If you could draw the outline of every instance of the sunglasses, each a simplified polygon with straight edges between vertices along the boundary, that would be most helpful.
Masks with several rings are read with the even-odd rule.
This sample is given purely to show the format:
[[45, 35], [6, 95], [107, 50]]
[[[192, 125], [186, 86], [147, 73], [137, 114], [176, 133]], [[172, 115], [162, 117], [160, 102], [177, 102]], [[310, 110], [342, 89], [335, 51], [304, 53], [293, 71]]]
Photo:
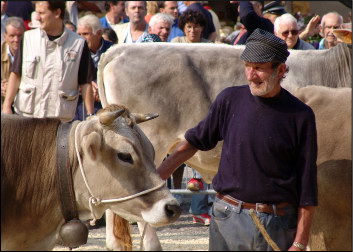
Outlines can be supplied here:
[[288, 31], [285, 31], [281, 33], [282, 35], [282, 36], [286, 37], [290, 34], [289, 33], [293, 34], [291, 35], [294, 36], [298, 35], [299, 31], [300, 30], [292, 30]]

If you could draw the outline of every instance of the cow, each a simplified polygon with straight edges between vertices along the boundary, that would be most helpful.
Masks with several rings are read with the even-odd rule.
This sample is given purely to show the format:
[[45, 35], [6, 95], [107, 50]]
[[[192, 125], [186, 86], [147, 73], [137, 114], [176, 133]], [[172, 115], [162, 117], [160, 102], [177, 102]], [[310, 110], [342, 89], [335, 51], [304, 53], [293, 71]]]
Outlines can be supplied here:
[[308, 86], [293, 91], [294, 95], [313, 109], [316, 118], [318, 149], [318, 156], [317, 160], [318, 170], [318, 184], [319, 206], [315, 212], [311, 233], [310, 242], [310, 248], [315, 251], [321, 250], [336, 251], [352, 251], [352, 151], [351, 147], [352, 131], [352, 116], [351, 112], [352, 92], [352, 88], [344, 88], [336, 89], [318, 86]]
[[[128, 220], [141, 221], [147, 222], [152, 226], [166, 225], [176, 220], [181, 212], [180, 206], [156, 172], [154, 161], [154, 150], [152, 144], [137, 124], [152, 118], [154, 116], [130, 113], [127, 108], [119, 105], [109, 105], [96, 115], [83, 122], [75, 121], [66, 136], [68, 140], [68, 158], [67, 163], [71, 165], [71, 173], [78, 215], [81, 220], [86, 220], [93, 217], [100, 218], [107, 208]], [[1, 121], [1, 250], [49, 250], [53, 249], [58, 239], [59, 231], [65, 220], [61, 211], [56, 168], [57, 148], [56, 150], [57, 132], [61, 120], [52, 118], [28, 118], [15, 115], [2, 115]], [[93, 195], [101, 204], [90, 205], [90, 199]]]
[[[243, 85], [247, 83], [244, 72], [244, 65], [240, 59], [240, 55], [244, 48], [217, 44], [158, 44], [121, 45], [113, 47], [106, 52], [101, 58], [98, 71], [98, 80], [99, 92], [103, 107], [109, 104], [118, 102], [132, 106], [135, 110], [146, 111], [154, 110], [160, 114], [160, 118], [154, 122], [153, 126], [142, 127], [147, 136], [151, 139], [156, 151], [156, 164], [161, 163], [164, 157], [174, 149], [184, 138], [185, 131], [204, 118], [210, 105], [220, 91], [226, 87], [231, 86]], [[332, 88], [351, 87], [351, 47], [343, 43], [329, 50], [313, 51], [290, 50], [290, 55], [287, 61], [290, 70], [282, 83], [283, 87], [292, 92], [300, 88], [310, 85], [320, 85]], [[221, 142], [213, 150], [206, 152], [199, 151], [190, 159], [186, 163], [200, 172], [206, 182], [210, 183], [217, 171], [221, 150]], [[107, 234], [107, 247], [111, 249], [115, 248], [112, 242], [111, 234]], [[330, 152], [326, 158], [330, 161]], [[108, 221], [107, 226], [111, 225]]]

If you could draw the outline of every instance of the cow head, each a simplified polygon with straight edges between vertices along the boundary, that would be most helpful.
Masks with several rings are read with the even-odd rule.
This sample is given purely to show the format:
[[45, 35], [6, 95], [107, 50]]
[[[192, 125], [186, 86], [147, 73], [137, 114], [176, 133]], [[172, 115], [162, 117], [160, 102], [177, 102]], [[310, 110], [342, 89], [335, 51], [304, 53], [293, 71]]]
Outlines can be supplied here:
[[137, 221], [144, 221], [156, 226], [167, 224], [174, 221], [179, 217], [181, 210], [176, 200], [171, 194], [163, 181], [156, 172], [154, 161], [154, 148], [149, 140], [137, 125], [137, 123], [155, 118], [156, 115], [146, 114], [148, 115], [131, 114], [125, 106], [111, 105], [98, 112], [97, 116], [92, 116], [89, 120], [82, 122], [71, 130], [76, 132], [76, 136], [71, 131], [71, 138], [76, 138], [78, 148], [82, 161], [82, 168], [86, 177], [86, 181], [90, 188], [91, 194], [86, 186], [81, 170], [77, 169], [74, 175], [75, 192], [79, 207], [80, 219], [89, 218], [89, 197], [93, 195], [97, 198], [103, 200], [119, 199], [133, 195], [152, 188], [157, 189], [143, 195], [119, 202], [107, 202], [93, 206], [92, 208], [96, 217], [102, 216], [104, 212], [108, 208], [125, 219]]

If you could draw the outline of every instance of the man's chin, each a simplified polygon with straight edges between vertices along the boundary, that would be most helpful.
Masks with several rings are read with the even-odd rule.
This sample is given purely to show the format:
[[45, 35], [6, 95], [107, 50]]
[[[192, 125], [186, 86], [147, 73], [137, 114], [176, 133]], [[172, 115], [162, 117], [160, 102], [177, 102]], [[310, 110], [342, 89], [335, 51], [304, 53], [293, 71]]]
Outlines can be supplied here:
[[255, 96], [262, 96], [266, 94], [266, 90], [265, 90], [262, 88], [258, 88], [251, 86], [250, 85], [250, 90], [252, 95]]

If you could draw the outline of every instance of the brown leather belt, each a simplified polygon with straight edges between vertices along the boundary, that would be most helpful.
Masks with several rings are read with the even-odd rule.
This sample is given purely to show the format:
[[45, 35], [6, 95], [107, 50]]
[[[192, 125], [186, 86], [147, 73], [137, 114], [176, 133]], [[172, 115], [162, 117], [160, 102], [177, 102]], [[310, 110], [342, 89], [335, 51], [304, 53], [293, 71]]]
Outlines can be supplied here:
[[[241, 202], [241, 207], [243, 209], [253, 209], [257, 211], [258, 212], [271, 214], [275, 214], [279, 216], [281, 216], [285, 215], [285, 213], [283, 209], [284, 207], [292, 205], [292, 204], [286, 202], [275, 204], [252, 203], [251, 203]], [[217, 193], [216, 197], [234, 206], [238, 207], [240, 203], [240, 201], [239, 201], [228, 195], [224, 195], [219, 193]]]

